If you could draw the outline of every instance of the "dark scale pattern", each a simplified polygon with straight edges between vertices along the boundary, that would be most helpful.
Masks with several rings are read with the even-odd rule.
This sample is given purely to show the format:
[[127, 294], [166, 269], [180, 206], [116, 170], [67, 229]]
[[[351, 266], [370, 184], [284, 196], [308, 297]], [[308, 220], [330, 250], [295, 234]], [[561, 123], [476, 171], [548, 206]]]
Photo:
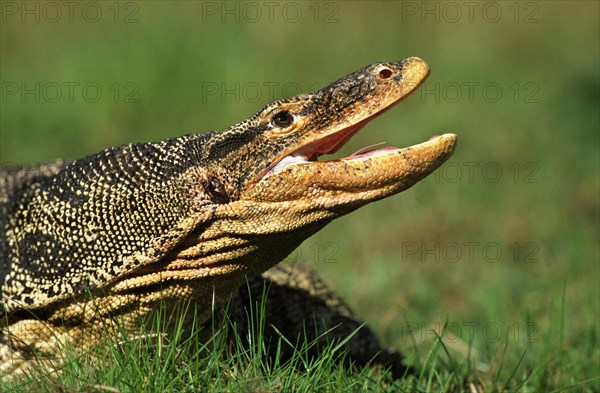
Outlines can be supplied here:
[[[95, 288], [114, 280], [130, 265], [141, 259], [151, 261], [167, 251], [160, 248], [163, 238], [173, 240], [185, 235], [177, 229], [180, 222], [189, 216], [192, 203], [201, 203], [187, 187], [194, 186], [191, 174], [200, 164], [200, 148], [206, 136], [189, 136], [157, 143], [135, 144], [110, 148], [97, 154], [65, 165], [54, 175], [25, 178], [20, 187], [3, 188], [2, 217], [2, 255], [0, 274], [2, 278], [2, 308], [4, 312], [17, 308], [19, 303], [28, 305], [41, 306], [58, 299], [77, 294], [88, 287]], [[147, 252], [154, 248], [154, 256], [150, 257]]]

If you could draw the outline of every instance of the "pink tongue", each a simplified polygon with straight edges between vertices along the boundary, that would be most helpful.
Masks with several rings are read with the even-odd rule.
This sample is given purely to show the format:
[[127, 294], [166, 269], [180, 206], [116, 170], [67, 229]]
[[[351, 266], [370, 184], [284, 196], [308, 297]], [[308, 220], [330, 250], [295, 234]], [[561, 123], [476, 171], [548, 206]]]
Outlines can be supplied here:
[[440, 135], [435, 135], [431, 137], [430, 136], [429, 141], [434, 140], [440, 137]]
[[359, 151], [349, 156], [340, 159], [343, 160], [349, 160], [354, 159], [359, 157], [364, 158], [372, 157], [385, 154], [390, 151], [396, 151], [399, 149], [395, 147], [387, 146], [389, 147], [385, 147], [374, 150], [371, 150], [366, 152], [362, 152], [362, 153]]
[[362, 148], [353, 153], [351, 156], [355, 156], [373, 149], [375, 147], [385, 144], [385, 142], [381, 142], [379, 143], [373, 144]]

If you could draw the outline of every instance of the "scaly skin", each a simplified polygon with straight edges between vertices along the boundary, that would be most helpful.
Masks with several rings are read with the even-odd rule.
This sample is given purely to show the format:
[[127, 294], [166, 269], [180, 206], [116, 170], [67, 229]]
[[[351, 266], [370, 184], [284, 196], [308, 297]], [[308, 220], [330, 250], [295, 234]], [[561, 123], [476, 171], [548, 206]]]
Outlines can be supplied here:
[[0, 273], [1, 303], [0, 366], [6, 372], [26, 367], [34, 352], [47, 358], [58, 356], [61, 341], [87, 349], [106, 331], [122, 328], [134, 334], [140, 323], [162, 304], [192, 301], [202, 323], [210, 319], [212, 307], [221, 308], [246, 279], [256, 277], [279, 263], [305, 239], [333, 220], [368, 203], [405, 190], [435, 170], [453, 153], [457, 137], [449, 133], [405, 149], [386, 148], [331, 161], [315, 161], [319, 155], [334, 152], [367, 122], [409, 94], [427, 78], [429, 67], [419, 58], [408, 58], [401, 62], [375, 63], [342, 78], [319, 91], [272, 103], [247, 120], [219, 132], [191, 135], [159, 142], [114, 147], [74, 162], [52, 164], [39, 171], [5, 171], [0, 182]]

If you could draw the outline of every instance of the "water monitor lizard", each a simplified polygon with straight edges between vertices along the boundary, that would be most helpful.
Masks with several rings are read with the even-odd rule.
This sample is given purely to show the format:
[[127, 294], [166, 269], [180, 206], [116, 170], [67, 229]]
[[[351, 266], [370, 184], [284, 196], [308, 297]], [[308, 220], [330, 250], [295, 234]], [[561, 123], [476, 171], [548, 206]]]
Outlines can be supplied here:
[[[317, 160], [322, 155], [333, 153], [366, 124], [416, 89], [429, 74], [429, 68], [420, 58], [411, 57], [399, 62], [374, 63], [346, 76], [312, 94], [304, 94], [271, 103], [250, 118], [219, 132], [187, 135], [154, 143], [143, 143], [114, 147], [72, 162], [58, 162], [39, 167], [3, 170], [0, 186], [0, 369], [6, 374], [25, 369], [34, 359], [60, 357], [60, 344], [66, 342], [82, 349], [94, 344], [101, 335], [121, 328], [134, 335], [141, 321], [161, 305], [174, 305], [183, 300], [192, 302], [201, 322], [209, 321], [215, 308], [219, 310], [233, 295], [238, 306], [248, 299], [248, 279], [254, 296], [261, 296], [263, 282], [272, 284], [267, 323], [292, 336], [299, 334], [304, 317], [341, 327], [329, 335], [347, 334], [360, 325], [340, 299], [333, 295], [313, 273], [278, 264], [304, 240], [333, 220], [366, 204], [403, 191], [431, 173], [452, 154], [458, 137], [448, 133], [404, 149], [391, 147], [364, 149], [339, 160]], [[360, 365], [372, 359], [402, 373], [399, 353], [385, 351], [368, 329], [363, 329], [348, 345], [348, 358]]]

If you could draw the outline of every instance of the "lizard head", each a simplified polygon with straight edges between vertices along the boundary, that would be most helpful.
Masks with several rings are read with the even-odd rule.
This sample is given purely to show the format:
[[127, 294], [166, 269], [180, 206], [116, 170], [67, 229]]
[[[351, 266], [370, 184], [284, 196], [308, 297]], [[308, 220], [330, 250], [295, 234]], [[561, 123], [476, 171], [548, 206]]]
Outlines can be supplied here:
[[[242, 243], [257, 251], [258, 271], [266, 270], [266, 266], [279, 262], [305, 239], [332, 220], [372, 201], [383, 198], [407, 189], [432, 172], [452, 155], [458, 138], [453, 133], [436, 136], [423, 143], [404, 148], [387, 147], [376, 149], [366, 148], [341, 159], [327, 160], [325, 155], [337, 152], [347, 141], [370, 121], [413, 92], [429, 75], [429, 66], [419, 58], [412, 57], [399, 62], [374, 63], [344, 77], [312, 94], [302, 94], [292, 98], [271, 103], [249, 119], [212, 136], [206, 143], [204, 150], [208, 176], [206, 190], [216, 204], [219, 219], [199, 237], [192, 236], [183, 246], [198, 249], [197, 245], [205, 243], [202, 238], [206, 236], [211, 239], [224, 233], [229, 237], [228, 244]], [[244, 261], [244, 270], [255, 264]]]
[[[393, 164], [388, 158], [374, 159], [386, 155], [396, 156], [417, 150], [425, 154], [413, 158], [413, 164], [416, 158], [424, 162], [429, 171], [424, 167], [411, 169], [412, 179], [419, 173], [420, 177], [410, 185], [426, 176], [452, 154], [457, 139], [456, 135], [448, 134], [433, 138], [435, 142], [414, 146], [403, 150], [390, 147], [375, 150], [368, 147], [340, 160], [319, 160], [320, 156], [335, 153], [354, 135], [370, 121], [380, 115], [414, 91], [429, 76], [429, 66], [419, 58], [412, 57], [399, 62], [374, 63], [346, 76], [311, 94], [302, 94], [289, 99], [276, 101], [266, 106], [255, 115], [216, 134], [208, 141], [205, 150], [205, 162], [214, 164], [210, 170], [221, 185], [223, 200], [266, 200], [265, 193], [272, 190], [269, 201], [294, 198], [281, 190], [276, 185], [295, 184], [294, 191], [307, 184], [320, 189], [326, 187], [338, 196], [340, 192], [361, 193], [361, 189], [372, 190], [377, 177], [383, 174], [395, 179], [406, 180], [407, 170], [405, 166], [390, 168], [379, 165], [385, 162], [388, 166]], [[347, 188], [354, 175], [339, 173], [333, 177], [330, 172], [320, 176], [315, 172], [322, 170], [346, 171], [351, 168], [362, 169], [363, 181]], [[375, 167], [369, 170], [363, 168], [366, 161], [373, 162]], [[332, 180], [340, 187], [327, 186]], [[292, 166], [299, 167], [288, 170]]]

